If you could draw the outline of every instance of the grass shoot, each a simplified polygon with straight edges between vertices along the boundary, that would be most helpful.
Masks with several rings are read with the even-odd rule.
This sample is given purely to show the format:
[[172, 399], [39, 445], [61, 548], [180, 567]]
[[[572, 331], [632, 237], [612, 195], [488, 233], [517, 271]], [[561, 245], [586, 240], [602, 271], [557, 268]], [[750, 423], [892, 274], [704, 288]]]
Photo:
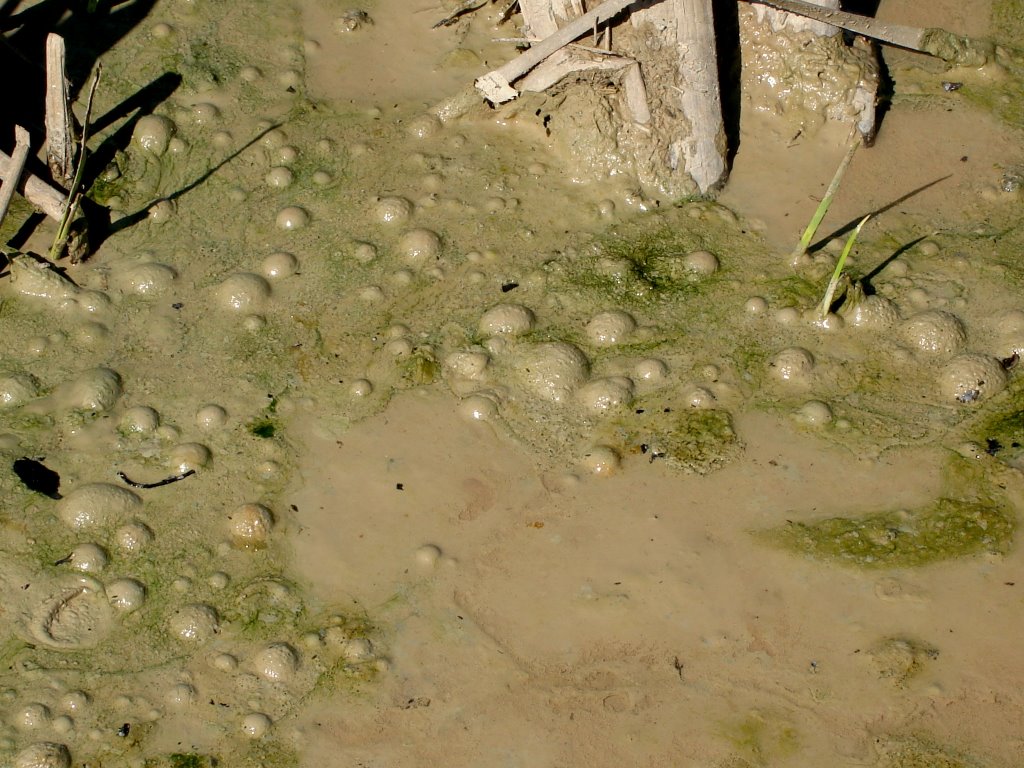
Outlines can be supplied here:
[[851, 233], [842, 251], [819, 308], [819, 316], [824, 319], [828, 314], [832, 305], [837, 288], [840, 282], [847, 258], [861, 230], [872, 215], [868, 213]]
[[824, 218], [838, 190], [845, 173], [862, 141], [860, 133], [854, 128], [850, 139], [849, 146], [834, 175], [825, 194], [814, 213], [799, 242], [792, 254], [792, 260], [797, 259], [805, 254], [821, 222]]

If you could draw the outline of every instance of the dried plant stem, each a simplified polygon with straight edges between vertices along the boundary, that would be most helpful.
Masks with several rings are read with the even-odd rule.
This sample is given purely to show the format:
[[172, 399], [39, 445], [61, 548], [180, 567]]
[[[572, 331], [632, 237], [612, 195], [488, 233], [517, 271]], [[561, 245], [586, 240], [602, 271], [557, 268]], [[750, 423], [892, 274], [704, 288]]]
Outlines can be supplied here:
[[11, 157], [7, 159], [3, 177], [3, 183], [0, 187], [0, 223], [5, 217], [14, 194], [20, 183], [28, 157], [30, 149], [30, 138], [28, 132], [18, 124], [15, 128], [15, 136], [16, 144]]
[[68, 240], [71, 224], [74, 219], [79, 207], [81, 196], [80, 188], [88, 153], [87, 145], [93, 100], [102, 72], [102, 65], [98, 64], [91, 84], [86, 106], [86, 112], [83, 122], [78, 161], [65, 209], [58, 228], [58, 232], [50, 251], [50, 260], [54, 261], [58, 259]]

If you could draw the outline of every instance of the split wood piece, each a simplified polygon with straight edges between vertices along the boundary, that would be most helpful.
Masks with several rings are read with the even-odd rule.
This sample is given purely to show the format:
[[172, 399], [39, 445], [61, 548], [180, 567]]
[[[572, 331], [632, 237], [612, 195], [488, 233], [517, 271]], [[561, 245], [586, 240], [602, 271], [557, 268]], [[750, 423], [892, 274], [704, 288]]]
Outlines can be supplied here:
[[[621, 71], [621, 86], [624, 92], [626, 107], [632, 120], [641, 125], [649, 123], [651, 118], [646, 91], [639, 66], [634, 59], [611, 54], [607, 51], [571, 43], [555, 52], [524, 77], [520, 91], [543, 92], [570, 75], [591, 70]], [[584, 15], [585, 11], [581, 0], [524, 0], [520, 3], [525, 27], [532, 39], [526, 41], [536, 46], [540, 39], [557, 32], [560, 26]], [[610, 42], [610, 36], [606, 35], [605, 40]], [[599, 24], [595, 20], [594, 29]]]
[[19, 125], [15, 125], [15, 139], [16, 143], [11, 158], [7, 161], [3, 174], [3, 182], [0, 186], [0, 224], [5, 217], [16, 189], [21, 179], [30, 149], [30, 138], [28, 132]]
[[672, 88], [677, 94], [677, 104], [687, 124], [680, 127], [668, 145], [668, 164], [673, 170], [682, 169], [693, 179], [702, 195], [714, 191], [725, 181], [727, 173], [726, 155], [727, 149], [722, 110], [712, 7], [713, 0], [672, 0], [656, 7], [646, 7], [634, 13], [631, 20], [635, 27], [648, 23], [664, 41], [665, 48], [676, 50], [677, 83]]
[[[20, 182], [11, 185], [34, 205], [41, 210], [49, 217], [58, 222], [61, 220], [67, 201], [66, 196], [44, 180], [32, 174], [22, 176]], [[6, 188], [8, 179], [7, 169], [11, 167], [11, 157], [0, 150], [0, 179]]]
[[569, 75], [592, 70], [622, 71], [621, 86], [625, 96], [625, 103], [631, 119], [637, 124], [646, 125], [651, 119], [646, 90], [639, 65], [634, 59], [599, 51], [595, 52], [584, 49], [576, 50], [574, 46], [556, 52], [539, 65], [522, 80], [520, 87], [522, 91], [543, 92]]
[[49, 33], [46, 42], [46, 77], [45, 122], [47, 141], [47, 162], [54, 180], [66, 187], [71, 182], [74, 172], [74, 147], [72, 117], [69, 105], [69, 83], [67, 79], [65, 66], [66, 52], [64, 40], [60, 35]]
[[726, 143], [721, 100], [712, 4], [714, 0], [673, 0], [676, 22], [680, 100], [681, 111], [689, 124], [689, 134], [672, 143], [669, 148], [670, 166], [676, 168], [681, 164], [697, 185], [702, 194], [714, 190], [724, 181], [727, 174], [726, 160]]
[[527, 51], [499, 68], [482, 76], [475, 81], [475, 87], [490, 103], [497, 104], [512, 100], [518, 96], [518, 91], [512, 87], [511, 82], [520, 78], [554, 53], [593, 29], [594, 25], [608, 20], [639, 0], [606, 0], [606, 1], [545, 38]]
[[583, 15], [585, 11], [581, 0], [524, 0], [521, 4], [521, 10], [524, 22], [524, 31], [529, 37], [540, 40], [558, 31], [560, 27]]
[[792, 7], [786, 7], [786, 3], [760, 2], [752, 0], [757, 7], [757, 17], [759, 21], [768, 21], [775, 32], [779, 32], [784, 29], [792, 33], [808, 31], [816, 36], [830, 37], [840, 32], [839, 27], [831, 19], [832, 13], [838, 11], [840, 4], [839, 0], [811, 0], [799, 4], [805, 6], [810, 6], [819, 12], [818, 14], [801, 13]]

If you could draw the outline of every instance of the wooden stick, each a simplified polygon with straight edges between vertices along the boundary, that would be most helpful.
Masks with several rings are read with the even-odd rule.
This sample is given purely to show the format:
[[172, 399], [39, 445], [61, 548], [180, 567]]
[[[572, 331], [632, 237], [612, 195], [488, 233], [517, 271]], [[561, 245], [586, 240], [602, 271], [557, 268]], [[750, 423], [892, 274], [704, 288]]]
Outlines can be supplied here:
[[552, 54], [589, 32], [595, 23], [608, 20], [639, 0], [606, 0], [594, 9], [572, 21], [505, 65], [482, 76], [475, 81], [475, 87], [489, 101], [494, 104], [502, 103], [518, 97], [518, 92], [511, 86], [511, 82], [524, 75]]
[[[51, 186], [48, 182], [32, 174], [22, 175], [20, 182], [12, 182], [11, 186], [19, 192], [34, 205], [55, 221], [60, 221], [66, 204], [66, 198], [64, 194]], [[11, 167], [11, 157], [0, 151], [0, 178], [4, 183], [6, 189], [8, 180], [7, 169]]]
[[680, 102], [681, 110], [689, 125], [689, 134], [674, 142], [670, 148], [670, 157], [677, 165], [681, 163], [703, 194], [713, 190], [724, 181], [727, 170], [725, 162], [726, 145], [721, 103], [712, 7], [712, 0], [672, 0], [676, 24]]
[[46, 39], [46, 77], [47, 83], [45, 103], [45, 123], [47, 139], [47, 162], [54, 180], [66, 187], [71, 181], [74, 170], [74, 143], [72, 133], [72, 119], [69, 103], [69, 85], [65, 72], [66, 49], [63, 37], [51, 32]]
[[466, 0], [450, 13], [450, 14], [433, 25], [430, 29], [435, 29], [454, 24], [463, 13], [480, 9], [489, 1], [487, 0]]
[[15, 191], [21, 179], [30, 149], [30, 138], [28, 132], [19, 125], [15, 125], [15, 132], [16, 143], [12, 156], [6, 161], [3, 177], [4, 181], [0, 189], [0, 222], [4, 220]]

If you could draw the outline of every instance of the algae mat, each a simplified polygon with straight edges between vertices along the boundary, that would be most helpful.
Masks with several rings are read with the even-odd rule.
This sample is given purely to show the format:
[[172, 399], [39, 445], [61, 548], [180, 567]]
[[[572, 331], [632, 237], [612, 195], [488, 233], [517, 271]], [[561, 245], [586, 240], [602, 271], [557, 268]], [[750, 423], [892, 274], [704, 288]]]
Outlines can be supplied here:
[[[801, 128], [795, 116], [744, 114], [733, 182], [719, 202], [663, 200], [622, 174], [599, 180], [570, 177], [557, 119], [442, 124], [425, 108], [508, 56], [490, 5], [451, 28], [428, 30], [449, 8], [424, 3], [266, 3], [261, 15], [225, 2], [105, 5], [53, 21], [70, 41], [77, 84], [102, 53], [90, 195], [109, 220], [90, 260], [56, 272], [30, 256], [11, 256], [0, 289], [4, 351], [0, 381], [2, 656], [0, 747], [4, 764], [35, 766], [391, 765], [1010, 766], [1021, 764], [1019, 545], [1024, 303], [1021, 298], [1020, 130], [1011, 105], [1023, 64], [1012, 39], [1003, 40], [997, 68], [951, 74], [910, 56], [888, 58], [895, 91], [875, 147], [858, 155], [825, 228], [835, 233], [796, 265], [786, 255], [842, 152], [842, 130]], [[822, 324], [814, 312], [835, 263], [845, 223], [875, 210], [848, 267], [868, 290]], [[44, 253], [51, 228], [29, 226], [23, 205], [4, 222], [3, 238]], [[879, 13], [913, 14], [910, 4], [885, 2]], [[935, 10], [954, 27], [957, 8]]]

